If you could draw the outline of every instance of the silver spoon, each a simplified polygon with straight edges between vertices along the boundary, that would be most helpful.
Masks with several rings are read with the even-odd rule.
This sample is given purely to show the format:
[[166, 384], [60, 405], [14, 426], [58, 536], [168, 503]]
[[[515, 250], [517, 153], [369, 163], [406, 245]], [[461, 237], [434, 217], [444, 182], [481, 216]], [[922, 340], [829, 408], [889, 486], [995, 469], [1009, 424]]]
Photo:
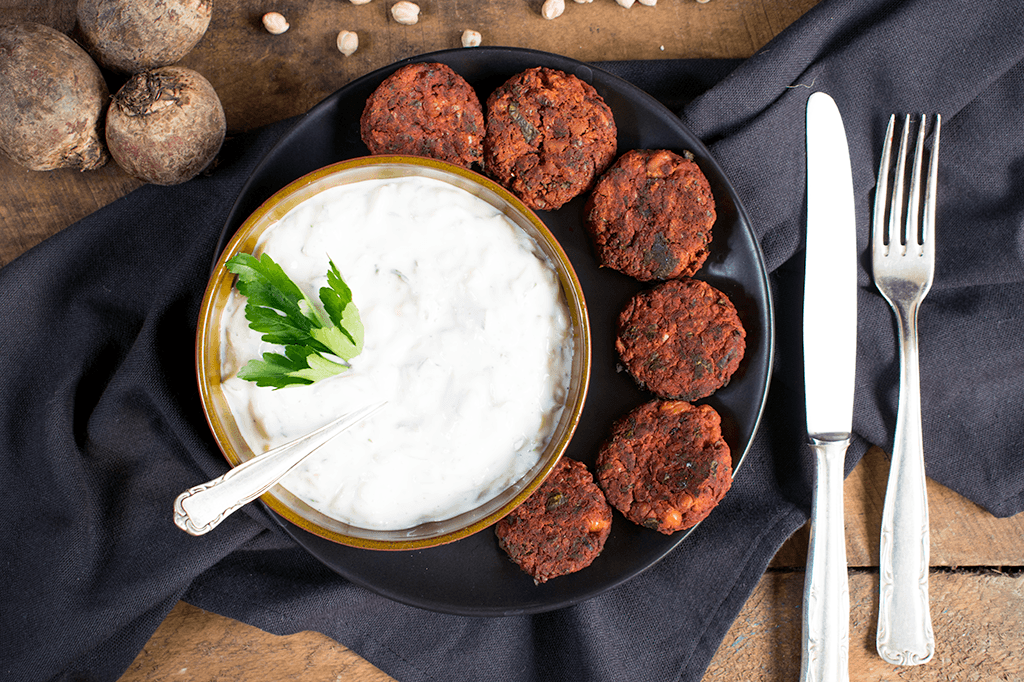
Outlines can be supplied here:
[[177, 497], [174, 504], [174, 523], [187, 533], [197, 536], [205, 534], [221, 523], [227, 516], [264, 493], [272, 487], [286, 474], [317, 449], [338, 434], [381, 408], [386, 400], [348, 413], [306, 435], [250, 459], [217, 478], [189, 489]]

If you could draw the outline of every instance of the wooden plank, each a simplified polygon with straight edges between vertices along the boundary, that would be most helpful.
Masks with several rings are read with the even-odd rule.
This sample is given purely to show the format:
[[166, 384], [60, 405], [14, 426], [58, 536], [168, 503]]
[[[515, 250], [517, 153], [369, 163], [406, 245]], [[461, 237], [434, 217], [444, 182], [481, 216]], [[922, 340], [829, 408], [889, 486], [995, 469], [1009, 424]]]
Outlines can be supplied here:
[[[550, 22], [539, 15], [540, 0], [477, 2], [470, 0], [421, 0], [421, 21], [413, 26], [398, 26], [386, 12], [391, 3], [378, 0], [358, 7], [342, 0], [283, 0], [273, 6], [288, 18], [292, 28], [280, 36], [269, 35], [259, 24], [265, 7], [240, 0], [217, 0], [208, 33], [181, 63], [202, 72], [213, 84], [225, 108], [230, 134], [262, 126], [303, 112], [351, 80], [400, 59], [435, 50], [459, 47], [462, 29], [473, 28], [483, 33], [485, 45], [517, 46], [554, 52], [585, 61], [749, 56], [818, 0], [760, 0], [749, 2], [679, 0], [648, 8], [638, 4], [627, 10], [608, 0], [582, 4], [568, 2], [564, 16]], [[41, 240], [139, 186], [112, 163], [88, 174], [74, 171], [27, 172], [0, 154], [0, 194], [13, 200], [0, 202], [0, 267]], [[6, 21], [37, 21], [70, 33], [74, 26], [74, 0], [0, 0], [0, 15]], [[360, 50], [346, 59], [333, 45], [338, 30], [355, 30], [360, 36]], [[111, 89], [115, 91], [124, 78], [109, 76]]]
[[[1019, 626], [1024, 615], [1024, 574], [1006, 575], [994, 572], [933, 572], [930, 581], [931, 610], [936, 638], [936, 655], [930, 663], [920, 666], [892, 666], [878, 657], [874, 645], [877, 616], [878, 572], [852, 571], [850, 578], [851, 619], [850, 624], [850, 682], [904, 681], [909, 682], [941, 682], [970, 680], [1015, 681], [1024, 679], [1024, 633]], [[704, 677], [704, 682], [755, 680], [769, 682], [797, 679], [800, 668], [800, 637], [802, 614], [803, 573], [772, 571], [763, 578], [719, 648]]]
[[[995, 570], [933, 571], [930, 580], [933, 620], [939, 646], [934, 663], [919, 668], [896, 668], [883, 662], [874, 652], [874, 631], [877, 618], [877, 572], [851, 569], [851, 681], [874, 680], [1024, 679], [1024, 632], [1011, 625], [1024, 619], [1024, 580], [1018, 568], [1006, 576]], [[783, 549], [742, 610], [708, 670], [704, 680], [792, 680], [798, 672], [803, 570], [776, 570], [781, 566], [804, 567], [807, 537], [798, 533]], [[182, 623], [169, 634], [162, 625], [148, 647], [164, 654], [142, 654], [122, 682], [157, 678], [138, 677], [145, 665], [162, 665], [161, 656], [169, 657], [168, 665], [185, 665], [194, 654], [192, 636], [182, 633], [210, 631], [195, 637], [219, 636], [216, 652], [237, 665], [236, 657], [245, 657], [246, 646], [277, 656], [304, 660], [315, 650], [325, 666], [337, 664], [336, 658], [352, 665], [352, 675], [367, 674], [367, 682], [391, 679], [364, 661], [351, 663], [352, 652], [314, 632], [279, 638], [181, 603], [167, 620], [169, 624]], [[972, 566], [1024, 566], [1021, 559], [1024, 515], [999, 520], [943, 486], [929, 480], [933, 533], [932, 565], [939, 567]], [[846, 481], [848, 551], [852, 566], [877, 566], [877, 536], [889, 459], [880, 449], [873, 448]], [[987, 677], [970, 677], [985, 669]]]
[[0, 267], [43, 240], [140, 186], [140, 182], [131, 178], [113, 163], [87, 173], [68, 169], [46, 172], [35, 172], [20, 167], [4, 155], [0, 154], [0, 225]]
[[[276, 37], [264, 31], [259, 19], [265, 8], [239, 1], [218, 0], [207, 34], [181, 63], [201, 71], [213, 84], [225, 107], [230, 131], [248, 130], [303, 112], [354, 78], [401, 59], [426, 52], [460, 47], [461, 32], [469, 27], [482, 33], [484, 45], [514, 46], [549, 51], [585, 61], [708, 57], [747, 57], [817, 2], [813, 0], [699, 3], [694, 0], [663, 2], [654, 8], [639, 5], [626, 9], [609, 0], [580, 4], [568, 1], [565, 13], [555, 20], [545, 20], [539, 13], [540, 0], [509, 2], [474, 2], [470, 0], [421, 0], [420, 22], [410, 27], [396, 24], [387, 10], [392, 3], [379, 1], [359, 6], [337, 0], [285, 0], [273, 6], [289, 20], [290, 30]], [[73, 0], [57, 0], [50, 3], [0, 0], [0, 12], [14, 21], [33, 20], [70, 32], [74, 24]], [[355, 54], [345, 58], [335, 47], [336, 34], [343, 29], [357, 32], [361, 46]]]
[[[477, 2], [469, 0], [422, 0], [422, 22], [409, 28], [390, 21], [384, 0], [358, 7], [341, 0], [282, 0], [273, 7], [287, 15], [293, 27], [283, 36], [270, 36], [258, 25], [261, 8], [239, 0], [218, 0], [209, 33], [183, 63], [204, 73], [214, 83], [224, 103], [232, 133], [296, 115], [351, 80], [398, 59], [433, 50], [456, 47], [463, 28], [479, 29], [487, 45], [511, 45], [551, 51], [585, 61], [748, 56], [814, 5], [818, 0], [714, 0], [705, 4], [687, 0], [625, 10], [609, 0], [580, 5], [569, 2], [564, 16], [549, 22], [539, 17], [540, 0]], [[1023, 612], [1020, 577], [987, 572], [937, 572], [931, 581], [940, 646], [936, 662], [920, 669], [893, 669], [872, 654], [878, 576], [855, 570], [850, 581], [853, 601], [852, 679], [1022, 679], [1020, 629], [999, 624], [1020, 622]], [[315, 632], [279, 637], [181, 603], [177, 605], [123, 679], [244, 679], [256, 682], [292, 677], [379, 682], [392, 679], [342, 646]], [[0, 266], [51, 234], [139, 186], [113, 165], [84, 175], [70, 170], [33, 174], [0, 157], [0, 227]], [[798, 644], [803, 572], [774, 571], [764, 577], [717, 654], [706, 679], [792, 680], [799, 665]], [[941, 486], [930, 482], [933, 566], [1021, 566], [1024, 518], [996, 519]], [[888, 458], [874, 450], [846, 482], [848, 553], [853, 566], [874, 566]], [[0, 0], [0, 14], [5, 21], [36, 20], [71, 32], [75, 0]], [[803, 568], [807, 537], [798, 535], [781, 550], [773, 566]], [[334, 36], [342, 28], [360, 33], [361, 50], [347, 59], [334, 50]]]
[[[1017, 626], [1024, 615], [1024, 575], [993, 572], [932, 572], [930, 597], [938, 650], [931, 664], [915, 667], [896, 667], [883, 662], [874, 651], [878, 580], [877, 573], [866, 571], [850, 572], [851, 617], [850, 682], [889, 680], [932, 682], [955, 680], [1023, 680], [1024, 676], [1024, 632]], [[349, 650], [318, 633], [306, 632], [279, 637], [182, 603], [175, 608], [119, 682], [146, 682], [173, 678], [178, 680], [243, 679], [249, 682], [269, 682], [284, 679], [342, 679], [354, 682], [387, 682], [393, 679]], [[779, 681], [796, 679], [799, 671], [803, 573], [799, 571], [771, 571], [764, 576], [719, 648], [704, 677], [705, 682], [742, 680]]]
[[[1024, 513], [1008, 518], [998, 518], [943, 485], [928, 478], [927, 485], [930, 516], [931, 543], [930, 564], [934, 567], [983, 566], [1024, 567]], [[844, 486], [847, 550], [848, 563], [852, 567], [877, 567], [882, 510], [890, 458], [879, 448], [871, 448], [850, 474]], [[775, 568], [801, 568], [805, 566], [809, 530], [805, 526], [783, 545], [771, 565]]]
[[0, 15], [5, 23], [13, 23], [25, 21], [31, 21], [45, 24], [66, 33], [70, 33], [75, 24], [76, 0], [3, 0], [0, 4]]
[[232, 680], [250, 682], [279, 682], [283, 680], [343, 680], [347, 682], [393, 682], [392, 678], [345, 647], [319, 633], [305, 632], [287, 636], [275, 636], [252, 627], [180, 602], [172, 611], [121, 678], [119, 682], [158, 682], [171, 679], [181, 682], [219, 680]]

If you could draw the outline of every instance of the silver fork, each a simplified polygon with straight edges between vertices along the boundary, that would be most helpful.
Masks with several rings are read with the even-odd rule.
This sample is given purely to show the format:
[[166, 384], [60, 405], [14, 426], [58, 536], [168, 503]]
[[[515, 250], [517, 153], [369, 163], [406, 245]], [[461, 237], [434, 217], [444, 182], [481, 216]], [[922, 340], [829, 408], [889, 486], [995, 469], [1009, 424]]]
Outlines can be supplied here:
[[[932, 285], [935, 263], [935, 199], [941, 117], [936, 115], [923, 206], [921, 202], [921, 176], [927, 118], [920, 119], [909, 187], [904, 191], [908, 136], [912, 117], [905, 117], [893, 181], [893, 193], [889, 194], [890, 156], [896, 117], [889, 120], [876, 187], [873, 223], [872, 258], [874, 283], [896, 313], [900, 351], [900, 384], [895, 436], [881, 524], [879, 618], [875, 645], [881, 658], [895, 665], [916, 665], [928, 662], [934, 654], [934, 635], [930, 618], [928, 589], [930, 537], [922, 439], [917, 317], [919, 307]], [[905, 192], [907, 209], [905, 223], [902, 216]]]

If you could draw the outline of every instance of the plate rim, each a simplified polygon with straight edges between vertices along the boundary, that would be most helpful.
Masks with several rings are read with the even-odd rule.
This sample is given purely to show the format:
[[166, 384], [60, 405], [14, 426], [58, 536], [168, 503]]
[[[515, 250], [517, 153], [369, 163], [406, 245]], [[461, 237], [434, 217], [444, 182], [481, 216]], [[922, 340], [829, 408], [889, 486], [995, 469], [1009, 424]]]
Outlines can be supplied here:
[[[764, 331], [765, 379], [749, 438], [734, 461], [733, 476], [739, 472], [759, 431], [764, 414], [774, 368], [775, 344], [775, 321], [774, 304], [768, 273], [760, 243], [742, 201], [724, 170], [710, 151], [679, 117], [651, 95], [622, 77], [603, 69], [600, 62], [584, 62], [565, 56], [528, 48], [501, 46], [483, 46], [470, 49], [484, 59], [498, 59], [502, 54], [513, 55], [517, 59], [534, 57], [538, 65], [564, 69], [568, 67], [599, 72], [601, 78], [616, 84], [618, 92], [626, 92], [633, 99], [669, 118], [689, 138], [697, 142], [702, 164], [708, 164], [724, 182], [739, 223], [747, 234], [759, 272], [759, 283], [764, 295], [764, 309], [758, 308], [758, 315]], [[459, 606], [421, 596], [412, 596], [387, 589], [360, 576], [346, 573], [317, 551], [319, 543], [336, 544], [295, 525], [261, 502], [269, 514], [299, 546], [342, 577], [374, 593], [397, 602], [431, 611], [455, 615], [488, 617], [544, 613], [580, 603], [621, 585], [654, 566], [675, 550], [700, 524], [676, 534], [665, 549], [644, 565], [625, 573], [593, 590], [585, 590], [575, 596], [512, 608], [505, 606]], [[242, 215], [244, 201], [253, 191], [259, 175], [269, 160], [290, 146], [303, 129], [306, 122], [342, 100], [347, 92], [358, 91], [369, 83], [379, 81], [406, 64], [428, 61], [442, 61], [442, 57], [456, 53], [465, 53], [468, 48], [450, 48], [413, 55], [378, 68], [346, 83], [305, 112], [296, 116], [288, 127], [251, 168], [248, 176], [238, 191], [225, 219], [213, 256], [211, 273], [228, 242], [251, 210]], [[347, 550], [385, 554], [395, 553], [346, 547]], [[402, 552], [413, 554], [430, 549]], [[550, 66], [553, 61], [565, 66]], [[260, 204], [274, 194], [274, 189]]]

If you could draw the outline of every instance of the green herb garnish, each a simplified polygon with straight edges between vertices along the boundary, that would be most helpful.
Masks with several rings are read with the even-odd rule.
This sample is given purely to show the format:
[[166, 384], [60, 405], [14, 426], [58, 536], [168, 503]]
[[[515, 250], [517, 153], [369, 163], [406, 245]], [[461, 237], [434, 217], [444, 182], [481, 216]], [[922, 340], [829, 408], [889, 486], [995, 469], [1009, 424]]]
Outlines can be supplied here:
[[322, 312], [265, 252], [259, 259], [242, 252], [227, 261], [226, 268], [238, 277], [235, 286], [247, 299], [245, 315], [251, 329], [263, 334], [262, 341], [284, 346], [284, 354], [265, 352], [262, 360], [252, 358], [238, 373], [239, 378], [276, 389], [291, 385], [309, 385], [320, 379], [339, 374], [350, 367], [348, 362], [362, 351], [364, 330], [350, 291], [332, 260], [327, 275], [328, 286], [320, 289], [319, 295], [323, 308]]

